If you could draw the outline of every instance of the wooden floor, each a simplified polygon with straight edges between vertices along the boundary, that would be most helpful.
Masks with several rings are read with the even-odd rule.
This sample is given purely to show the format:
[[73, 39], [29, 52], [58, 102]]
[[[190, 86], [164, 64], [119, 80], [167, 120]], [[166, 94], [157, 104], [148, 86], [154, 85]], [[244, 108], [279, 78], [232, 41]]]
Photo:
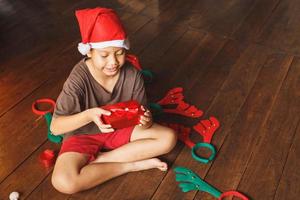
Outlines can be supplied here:
[[[177, 185], [172, 168], [182, 166], [189, 168], [221, 191], [238, 190], [256, 200], [296, 200], [300, 194], [300, 58], [300, 2], [296, 0], [119, 0], [52, 1], [36, 0], [10, 1], [2, 0], [0, 4], [0, 93], [0, 199], [5, 200], [12, 191], [21, 192], [21, 199], [67, 200], [65, 199], [142, 200], [152, 199], [159, 200], [215, 199], [206, 193], [193, 191], [186, 193], [181, 192]], [[80, 38], [77, 24], [74, 14], [74, 9], [102, 6], [115, 8], [124, 22], [130, 36], [132, 47], [131, 52], [138, 55], [144, 68], [152, 70], [155, 74], [155, 81], [147, 86], [149, 100], [155, 101], [162, 97], [170, 89], [176, 86], [183, 87], [186, 101], [197, 106], [205, 112], [201, 119], [193, 120], [176, 117], [167, 119], [189, 125], [212, 116], [217, 117], [221, 124], [212, 141], [218, 151], [216, 159], [211, 164], [201, 164], [192, 159], [189, 149], [179, 142], [174, 150], [161, 158], [169, 163], [170, 169], [167, 173], [154, 170], [127, 174], [112, 180], [93, 189], [73, 195], [65, 195], [58, 192], [51, 186], [51, 169], [47, 170], [40, 165], [38, 157], [41, 152], [48, 148], [59, 150], [59, 145], [49, 142], [46, 137], [46, 122], [31, 112], [31, 104], [36, 99], [44, 97], [56, 99], [68, 74], [72, 68], [81, 58], [76, 48]], [[194, 133], [192, 139], [200, 140]]]

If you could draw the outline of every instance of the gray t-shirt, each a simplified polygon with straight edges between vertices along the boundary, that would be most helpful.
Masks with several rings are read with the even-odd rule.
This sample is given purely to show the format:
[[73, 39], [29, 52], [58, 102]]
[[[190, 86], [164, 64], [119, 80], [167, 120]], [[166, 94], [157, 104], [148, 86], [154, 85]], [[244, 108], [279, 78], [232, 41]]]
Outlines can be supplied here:
[[[129, 63], [127, 62], [120, 68], [120, 75], [112, 92], [112, 93], [105, 90], [94, 78], [90, 72], [87, 65], [85, 63], [85, 59], [83, 59], [75, 66], [64, 84], [63, 88], [56, 102], [56, 106], [54, 112], [53, 117], [72, 115], [83, 111], [90, 108], [99, 107], [109, 104], [113, 104], [119, 102], [131, 100], [136, 100], [143, 105], [147, 105], [147, 100], [144, 86], [144, 82], [141, 73]], [[76, 134], [93, 134], [101, 132], [94, 122], [92, 122], [80, 128], [65, 134], [65, 136], [68, 136]]]

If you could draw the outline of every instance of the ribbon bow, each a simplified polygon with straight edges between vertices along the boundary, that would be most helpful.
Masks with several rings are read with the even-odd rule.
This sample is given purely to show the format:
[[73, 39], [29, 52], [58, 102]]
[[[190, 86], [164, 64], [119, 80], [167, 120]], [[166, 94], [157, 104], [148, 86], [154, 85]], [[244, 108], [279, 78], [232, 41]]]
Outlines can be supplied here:
[[114, 115], [118, 117], [124, 117], [128, 119], [131, 119], [135, 117], [138, 113], [139, 109], [139, 105], [133, 102], [128, 102], [127, 104], [123, 103], [120, 103], [115, 106], [112, 105], [110, 109], [110, 110], [112, 113]]

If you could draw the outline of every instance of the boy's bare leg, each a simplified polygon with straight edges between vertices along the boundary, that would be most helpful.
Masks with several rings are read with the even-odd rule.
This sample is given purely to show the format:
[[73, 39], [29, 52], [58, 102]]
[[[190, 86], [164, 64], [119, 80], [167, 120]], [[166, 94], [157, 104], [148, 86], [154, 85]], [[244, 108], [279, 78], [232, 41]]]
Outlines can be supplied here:
[[130, 143], [109, 152], [103, 153], [94, 162], [87, 165], [87, 157], [83, 154], [72, 152], [65, 153], [59, 156], [56, 162], [52, 178], [52, 183], [55, 188], [61, 192], [70, 194], [91, 188], [108, 180], [123, 174], [134, 171], [139, 171], [153, 168], [157, 168], [161, 170], [167, 170], [167, 164], [154, 157], [167, 153], [173, 148], [177, 141], [175, 133], [170, 129], [154, 123], [151, 128], [145, 130], [137, 126], [133, 131]]
[[151, 158], [167, 153], [172, 150], [175, 145], [177, 141], [176, 133], [171, 129], [154, 123], [150, 129], [144, 129], [138, 126], [135, 127], [131, 136], [131, 142], [118, 148], [108, 152], [101, 153], [96, 159], [93, 163], [116, 162], [129, 162]]
[[88, 189], [104, 182], [108, 180], [126, 173], [134, 171], [139, 171], [153, 168], [157, 168], [163, 170], [167, 169], [166, 163], [160, 161], [159, 159], [155, 158], [132, 162], [114, 163], [93, 163], [86, 165], [87, 161], [87, 157], [83, 154], [72, 152], [61, 154], [58, 158], [55, 165], [52, 177], [52, 183], [55, 188], [59, 191], [63, 193], [72, 194], [84, 190]]

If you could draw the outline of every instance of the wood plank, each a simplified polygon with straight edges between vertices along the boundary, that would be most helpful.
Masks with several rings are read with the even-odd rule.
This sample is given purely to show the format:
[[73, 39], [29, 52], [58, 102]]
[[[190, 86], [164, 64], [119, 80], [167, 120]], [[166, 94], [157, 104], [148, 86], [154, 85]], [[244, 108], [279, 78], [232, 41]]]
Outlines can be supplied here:
[[298, 128], [292, 145], [290, 151], [289, 149], [289, 153], [286, 164], [284, 167], [283, 173], [280, 180], [279, 185], [276, 191], [275, 198], [273, 199], [278, 200], [283, 199], [287, 200], [291, 200], [296, 199], [299, 197], [300, 193], [300, 172], [299, 174], [300, 159], [299, 154], [300, 156], [300, 124], [298, 124]]
[[141, 13], [142, 11], [152, 3], [157, 4], [157, 2], [153, 0], [146, 0], [142, 1], [138, 0], [131, 0], [126, 3], [126, 7], [125, 10], [129, 12], [136, 13], [142, 14]]
[[300, 119], [299, 113], [300, 111], [300, 97], [299, 90], [300, 84], [299, 80], [300, 74], [300, 58], [295, 58], [292, 63], [289, 71], [270, 114], [269, 118], [261, 131], [261, 136], [258, 140], [258, 143], [253, 153], [251, 154], [248, 166], [238, 187], [239, 190], [248, 192], [253, 199], [273, 199], [281, 176], [282, 176], [284, 166], [286, 162], [288, 153], [292, 144], [298, 123]]
[[[144, 32], [138, 32], [140, 33], [136, 35], [133, 41], [132, 48], [133, 46], [133, 52], [141, 50], [137, 48], [140, 46], [135, 44], [138, 43], [145, 37], [150, 36], [153, 38], [155, 38], [161, 31], [166, 30], [166, 27], [170, 27], [170, 21], [172, 21], [173, 24], [175, 24], [174, 20], [166, 20], [161, 20], [161, 18], [166, 18], [170, 19], [176, 17], [174, 18], [178, 18], [178, 13], [164, 11], [167, 7], [163, 8], [165, 9], [159, 11], [160, 14], [159, 19], [155, 19], [151, 21], [148, 27], [148, 31], [147, 29], [143, 29]], [[156, 9], [161, 2], [153, 1], [146, 3], [149, 4], [147, 7], [140, 12], [140, 15], [145, 15], [143, 12], [149, 8], [153, 8], [154, 6]], [[172, 6], [179, 4], [180, 5], [181, 1], [176, 2], [173, 2]], [[164, 5], [165, 7], [165, 3], [161, 3]], [[149, 14], [146, 14], [146, 16], [149, 16]], [[180, 24], [176, 24], [177, 26]], [[146, 11], [149, 12], [149, 11], [150, 10]], [[150, 16], [151, 18], [151, 13]]]
[[287, 0], [285, 1], [281, 1], [275, 10], [268, 22], [264, 27], [260, 35], [257, 39], [257, 43], [258, 42], [264, 45], [268, 46], [284, 51], [300, 55], [300, 29], [298, 25], [300, 18], [300, 6], [299, 1], [295, 0]]
[[[50, 200], [64, 200], [68, 199], [69, 195], [64, 194], [57, 191], [56, 190], [52, 185], [51, 180], [52, 173], [49, 173], [41, 183], [41, 184], [37, 186], [35, 190], [30, 193], [30, 195], [25, 199], [32, 200], [45, 200], [43, 199]], [[21, 194], [22, 200], [23, 198], [23, 194]]]
[[137, 31], [150, 21], [150, 18], [144, 16], [136, 15], [132, 15], [128, 20], [124, 21], [124, 25], [126, 29], [126, 30], [129, 34], [129, 38], [130, 36], [130, 32], [131, 34]]
[[[64, 82], [64, 78], [66, 77], [66, 71], [70, 71], [66, 68], [62, 69], [60, 75], [60, 79], [55, 79], [55, 81], [49, 82], [47, 81], [43, 82], [42, 87], [45, 90], [41, 91], [40, 89], [35, 92], [35, 96], [30, 95], [25, 98], [16, 106], [0, 118], [0, 133], [7, 133], [2, 135], [0, 138], [0, 142], [2, 149], [0, 158], [0, 162], [6, 163], [5, 167], [0, 167], [0, 183], [20, 164], [37, 148], [46, 140], [46, 128], [44, 123], [42, 123], [43, 127], [43, 131], [38, 132], [41, 121], [43, 121], [43, 117], [42, 119], [36, 122], [37, 116], [32, 113], [31, 109], [31, 105], [34, 100], [40, 98], [44, 97], [48, 97], [52, 98], [57, 96], [59, 92], [59, 88], [61, 88]], [[76, 55], [64, 54], [66, 55], [61, 57], [66, 65], [71, 59], [75, 60]], [[22, 147], [22, 151], [18, 152], [20, 151], [15, 147]], [[54, 74], [51, 75], [54, 77], [59, 77]]]
[[158, 16], [155, 17], [154, 15], [154, 20], [155, 20], [159, 23], [163, 24], [166, 23], [171, 23], [169, 22], [175, 23], [182, 24], [181, 18], [189, 13], [185, 11], [188, 10], [194, 5], [195, 1], [195, 0], [184, 1], [176, 0], [174, 2], [173, 0], [171, 6], [167, 7], [167, 9], [162, 8], [165, 11], [161, 12]]
[[[53, 73], [59, 69], [61, 70], [60, 66], [64, 65], [67, 67], [76, 63], [70, 60], [65, 56], [61, 55], [62, 49], [59, 48], [55, 51], [50, 50], [45, 52], [43, 55], [38, 58], [33, 60], [27, 64], [18, 67], [18, 70], [12, 69], [8, 70], [1, 74], [2, 82], [3, 84], [0, 85], [0, 91], [7, 91], [1, 95], [0, 100], [0, 116], [2, 116], [11, 109], [15, 106], [33, 91], [42, 85], [49, 77], [53, 76]], [[62, 57], [66, 57], [67, 60], [62, 64]], [[52, 55], [57, 55], [53, 59], [49, 61], [48, 58], [54, 56]], [[17, 75], [22, 73], [22, 76]], [[58, 50], [61, 53], [57, 53]], [[69, 63], [65, 62], [69, 60]]]
[[[225, 141], [219, 150], [218, 157], [217, 157], [205, 178], [205, 180], [212, 184], [220, 190], [225, 191], [236, 189], [243, 174], [247, 166], [248, 159], [256, 145], [257, 141], [261, 134], [260, 129], [264, 124], [269, 114], [269, 111], [273, 105], [283, 81], [289, 68], [292, 58], [291, 56], [275, 54], [270, 50], [260, 46], [259, 46], [252, 49], [253, 55], [251, 62], [253, 64], [241, 65], [240, 71], [236, 71], [235, 76], [241, 76], [244, 80], [235, 81], [237, 80], [232, 78], [231, 86], [236, 85], [241, 88], [248, 88], [239, 90], [246, 95], [251, 88], [251, 91], [245, 102], [234, 123], [228, 130]], [[209, 198], [210, 194], [198, 193], [195, 199], [204, 199]], [[234, 87], [232, 91], [232, 97], [236, 96], [237, 91]]]
[[253, 6], [254, 0], [244, 0], [242, 1], [236, 0], [229, 3], [226, 1], [221, 2], [223, 3], [216, 3], [217, 7], [213, 10], [209, 10], [209, 15], [208, 21], [210, 21], [210, 23], [206, 30], [223, 35], [228, 36], [230, 36], [244, 20], [247, 16], [251, 10]]
[[[193, 51], [192, 50], [186, 61], [182, 67], [173, 67], [173, 76], [169, 77], [169, 82], [174, 83], [174, 85], [178, 85], [183, 86], [189, 90], [193, 87], [196, 82], [203, 76], [205, 76], [205, 72], [207, 68], [212, 61], [219, 52], [224, 45], [226, 40], [226, 39], [213, 34], [207, 33], [201, 41], [197, 44], [194, 45], [198, 47]], [[194, 96], [192, 91], [189, 91], [189, 94]]]
[[70, 5], [70, 2], [50, 2], [51, 6], [50, 7], [53, 12], [56, 12], [61, 15], [62, 18], [65, 19], [68, 17], [73, 19], [76, 20], [74, 13], [75, 10], [87, 8], [102, 7], [113, 8], [117, 13], [121, 12], [122, 13], [126, 13], [125, 9], [128, 5], [129, 0], [111, 0], [113, 1], [99, 0], [96, 1], [92, 0], [86, 0], [84, 1], [80, 1], [72, 2]]
[[[2, 31], [10, 34], [2, 34], [0, 38], [3, 48], [0, 49], [0, 54], [3, 59], [13, 59], [17, 56], [31, 50], [37, 46], [47, 46], [60, 43], [69, 44], [66, 40], [80, 36], [77, 34], [70, 34], [71, 30], [74, 30], [78, 33], [76, 19], [74, 16], [74, 11], [78, 3], [69, 4], [65, 3], [38, 1], [32, 1], [28, 2], [20, 1], [11, 1], [8, 3], [4, 3], [5, 8], [1, 14], [3, 21], [1, 28]], [[118, 1], [101, 1], [101, 6], [114, 7], [118, 8]], [[88, 1], [83, 1], [86, 5], [80, 5], [84, 7], [91, 6], [94, 1], [90, 0]], [[70, 33], [69, 37], [65, 37], [65, 33]], [[65, 15], [65, 11], [68, 11], [69, 16]], [[99, 2], [97, 2], [97, 6], [99, 6]]]
[[197, 1], [188, 11], [186, 15], [182, 17], [182, 20], [190, 26], [194, 28], [229, 37], [237, 28], [243, 21], [251, 10], [254, 0], [246, 0], [242, 1], [234, 0], [229, 2], [227, 1], [209, 1], [205, 0], [203, 1]]
[[[184, 68], [184, 66], [182, 66], [182, 61], [188, 60], [191, 53], [195, 49], [197, 49], [197, 44], [204, 38], [205, 34], [204, 32], [195, 31], [191, 30], [188, 30], [179, 41], [176, 42], [162, 59], [156, 64], [154, 70], [157, 75], [157, 80], [166, 80], [165, 78], [172, 76], [172, 73], [175, 67], [178, 68]], [[174, 84], [170, 82], [167, 82], [166, 88], [169, 88], [174, 87]], [[155, 85], [161, 85], [161, 83], [159, 82], [155, 82], [150, 86], [153, 86], [159, 88], [159, 87]]]
[[[231, 98], [230, 96], [225, 98], [222, 95], [218, 94], [220, 89], [232, 70], [237, 67], [236, 62], [241, 62], [240, 56], [244, 54], [248, 55], [250, 53], [244, 53], [246, 47], [241, 46], [237, 43], [235, 41], [229, 40], [213, 60], [212, 62], [206, 69], [202, 76], [200, 76], [198, 80], [188, 93], [191, 100], [196, 105], [206, 112], [205, 116], [202, 118], [207, 118], [208, 114], [214, 114], [221, 122], [223, 127], [217, 133], [218, 138], [222, 138], [224, 134], [219, 132], [223, 130], [227, 124], [230, 125], [233, 116], [229, 116], [229, 114], [239, 108], [236, 106], [231, 108], [227, 107], [215, 111], [210, 105], [213, 101], [215, 106], [219, 105], [223, 105], [224, 102], [220, 102], [221, 99]], [[195, 192], [182, 193], [176, 184], [173, 171], [170, 170], [160, 185], [160, 186], [152, 198], [153, 199], [193, 199]], [[185, 147], [178, 156], [172, 166], [182, 166], [187, 167], [193, 170], [198, 174], [205, 171], [205, 167], [191, 158], [191, 153], [189, 148]], [[196, 138], [197, 134], [192, 134], [192, 139]], [[192, 95], [194, 94], [201, 94], [199, 95]]]
[[150, 4], [144, 9], [142, 10], [140, 14], [145, 15], [149, 17], [154, 18], [158, 16], [173, 5], [174, 1], [170, 0], [161, 0], [159, 1], [154, 1]]
[[[209, 10], [216, 5], [216, 3], [212, 1], [208, 0], [203, 0], [201, 1], [194, 1], [193, 5], [188, 10], [185, 15], [181, 16], [180, 21], [180, 22], [185, 24], [189, 26], [194, 23], [197, 22], [197, 28], [202, 29], [200, 28], [205, 27], [209, 24], [206, 17], [205, 18], [205, 13]], [[193, 25], [192, 27], [194, 27]]]
[[[132, 36], [132, 39], [130, 44], [131, 46], [131, 50], [129, 51], [134, 53], [132, 54], [140, 54], [141, 51], [146, 49], [147, 46], [143, 45], [146, 44], [150, 45], [152, 40], [154, 40], [160, 34], [163, 29], [163, 28], [158, 25], [157, 23], [152, 20], [150, 22], [145, 25], [142, 29]], [[171, 27], [167, 25], [166, 25], [166, 27]]]
[[[200, 42], [205, 35], [205, 33], [196, 31], [188, 30], [176, 43], [172, 43], [170, 39], [174, 37], [165, 38], [168, 37], [168, 31], [164, 32], [162, 36], [158, 39], [144, 52], [143, 52], [142, 56], [146, 56], [144, 61], [145, 66], [149, 66], [149, 69], [153, 70], [155, 74], [155, 81], [147, 88], [149, 100], [154, 102], [165, 95], [168, 90], [176, 86], [171, 82], [164, 82], [163, 88], [161, 81], [169, 78], [174, 70], [174, 67], [180, 68], [184, 67], [183, 63], [185, 63], [189, 56], [191, 51], [197, 48], [194, 41]], [[162, 46], [159, 45], [169, 44], [169, 49]], [[166, 49], [166, 54], [162, 53], [161, 49]], [[185, 28], [181, 26], [177, 27], [177, 25], [174, 29]], [[155, 48], [160, 48], [156, 52]], [[186, 48], [181, 48], [184, 46]], [[182, 31], [178, 33], [182, 33]]]
[[157, 62], [160, 60], [157, 58], [161, 58], [175, 43], [186, 31], [186, 27], [178, 25], [174, 25], [170, 26], [167, 25], [165, 29], [159, 34], [159, 36], [154, 39], [147, 47], [147, 48], [142, 51], [140, 57], [141, 57], [140, 61], [142, 65], [145, 69], [149, 69], [155, 72], [155, 70], [158, 66], [157, 67]]
[[251, 11], [240, 26], [235, 30], [231, 36], [233, 38], [238, 40], [242, 42], [251, 42], [255, 41], [258, 37], [264, 26], [267, 22], [274, 10], [278, 5], [280, 1], [281, 0], [258, 0], [257, 2], [256, 0], [251, 10]]
[[29, 158], [24, 161], [10, 176], [1, 183], [0, 188], [0, 199], [8, 199], [10, 193], [17, 190], [20, 194], [22, 199], [24, 199], [30, 194], [31, 190], [28, 188], [33, 188], [39, 185], [42, 180], [48, 175], [52, 168], [48, 169], [44, 168], [39, 161], [39, 156], [42, 151], [48, 148], [58, 150], [58, 145], [48, 142], [46, 142], [43, 146], [43, 148], [39, 148], [31, 154]]

